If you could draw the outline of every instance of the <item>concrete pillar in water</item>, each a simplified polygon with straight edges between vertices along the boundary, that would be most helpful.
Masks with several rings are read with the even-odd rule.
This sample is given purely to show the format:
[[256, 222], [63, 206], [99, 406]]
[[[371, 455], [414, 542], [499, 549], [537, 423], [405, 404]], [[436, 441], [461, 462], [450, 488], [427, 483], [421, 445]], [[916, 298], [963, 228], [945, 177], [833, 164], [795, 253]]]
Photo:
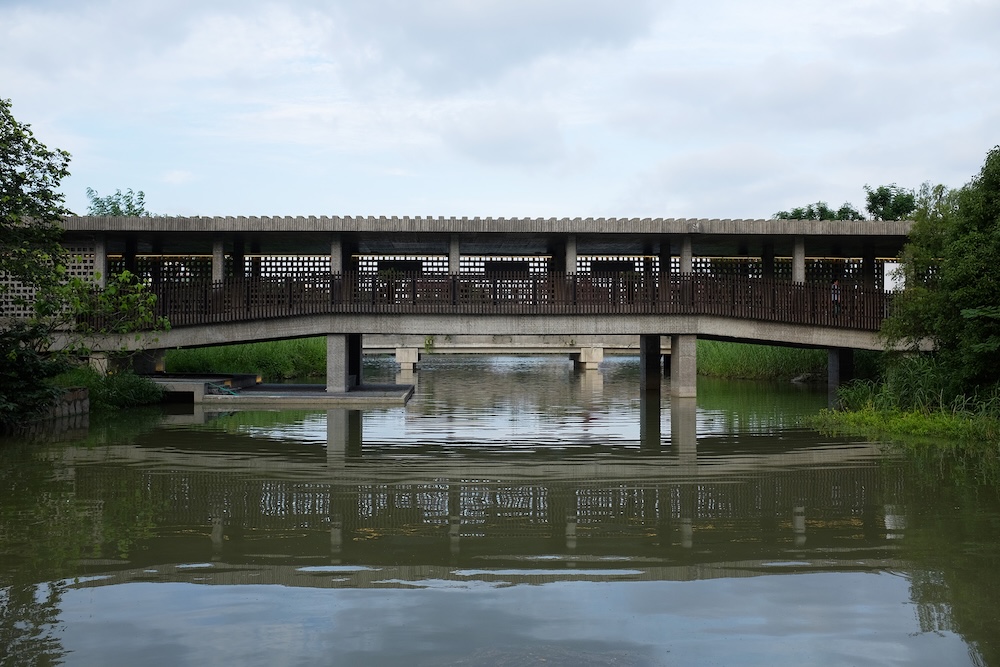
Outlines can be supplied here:
[[661, 368], [661, 348], [659, 335], [640, 335], [640, 384], [642, 389], [659, 389], [662, 375]]
[[843, 384], [853, 379], [854, 369], [854, 353], [853, 349], [847, 348], [828, 348], [828, 391], [831, 405], [835, 404], [837, 389]]
[[672, 335], [671, 350], [671, 395], [679, 397], [692, 397], [696, 396], [697, 377], [696, 372], [697, 336], [692, 334]]
[[796, 283], [804, 283], [806, 279], [805, 272], [805, 240], [803, 236], [795, 236], [794, 241], [792, 263], [792, 280]]
[[449, 248], [448, 271], [451, 274], [456, 274], [460, 273], [460, 244], [458, 234], [451, 234], [449, 241]]
[[395, 360], [402, 372], [410, 371], [411, 372], [416, 369], [420, 358], [420, 351], [418, 348], [398, 347], [395, 350]]
[[575, 353], [571, 355], [575, 368], [586, 370], [597, 370], [604, 357], [604, 349], [601, 347], [582, 347], [579, 353]]
[[212, 249], [212, 255], [211, 278], [213, 282], [220, 282], [224, 279], [225, 273], [225, 263], [224, 240], [220, 237], [213, 238]]
[[362, 383], [362, 334], [328, 334], [327, 339], [327, 384], [326, 391], [332, 393], [341, 393], [346, 392]]

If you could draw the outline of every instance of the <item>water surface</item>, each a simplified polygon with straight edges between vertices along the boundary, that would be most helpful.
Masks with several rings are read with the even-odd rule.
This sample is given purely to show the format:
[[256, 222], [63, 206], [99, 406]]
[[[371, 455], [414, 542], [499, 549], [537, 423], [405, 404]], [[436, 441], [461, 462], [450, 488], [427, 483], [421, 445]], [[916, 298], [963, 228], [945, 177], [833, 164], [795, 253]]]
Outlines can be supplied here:
[[[707, 665], [997, 665], [999, 516], [996, 486], [941, 463], [916, 461], [860, 439], [822, 436], [801, 424], [826, 404], [825, 390], [790, 385], [700, 381], [698, 400], [671, 400], [665, 383], [659, 394], [640, 392], [637, 360], [611, 358], [596, 372], [575, 372], [565, 359], [430, 356], [415, 377], [417, 392], [406, 408], [283, 412], [135, 414], [57, 438], [3, 443], [0, 509], [0, 644], [7, 664], [130, 665]], [[385, 360], [366, 364], [367, 376], [380, 382], [395, 376]]]

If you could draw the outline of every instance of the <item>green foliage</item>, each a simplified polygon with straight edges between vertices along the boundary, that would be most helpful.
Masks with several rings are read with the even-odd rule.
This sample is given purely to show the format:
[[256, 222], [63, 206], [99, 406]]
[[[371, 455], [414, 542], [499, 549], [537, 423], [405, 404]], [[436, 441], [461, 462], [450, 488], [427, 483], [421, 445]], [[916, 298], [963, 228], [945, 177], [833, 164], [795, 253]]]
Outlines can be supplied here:
[[168, 372], [212, 373], [252, 373], [262, 375], [265, 380], [272, 381], [289, 378], [324, 377], [326, 370], [326, 347], [324, 338], [310, 338], [279, 341], [168, 351], [165, 362]]
[[950, 378], [949, 390], [955, 393], [974, 393], [997, 382], [996, 370], [1000, 365], [1000, 317], [996, 316], [997, 295], [1000, 291], [1000, 149], [999, 145], [989, 152], [979, 175], [959, 191], [950, 191], [942, 186], [924, 186], [917, 197], [916, 222], [909, 242], [901, 257], [906, 287], [882, 330], [890, 343], [906, 343], [914, 346], [923, 338], [929, 338], [936, 344], [942, 372]]
[[130, 188], [123, 193], [119, 188], [114, 194], [101, 197], [94, 189], [87, 187], [86, 192], [89, 201], [88, 210], [88, 215], [97, 216], [147, 216], [152, 215], [145, 209], [145, 195], [143, 191], [135, 192]]
[[907, 220], [917, 208], [916, 195], [914, 191], [901, 188], [894, 183], [888, 186], [880, 186], [874, 189], [867, 185], [863, 186], [866, 193], [866, 209], [873, 220]]
[[735, 379], [789, 379], [803, 374], [826, 373], [827, 354], [825, 350], [815, 350], [703, 340], [699, 340], [697, 354], [698, 373], [702, 375]]
[[826, 202], [819, 201], [814, 204], [794, 208], [789, 211], [780, 211], [772, 215], [773, 219], [808, 220], [863, 220], [861, 213], [850, 204], [846, 202], [835, 210], [829, 207]]
[[163, 391], [161, 387], [147, 378], [137, 375], [131, 371], [125, 371], [103, 375], [89, 367], [78, 367], [59, 376], [55, 383], [62, 387], [80, 386], [88, 388], [92, 411], [99, 412], [130, 408], [158, 403], [162, 397]]
[[[23, 284], [42, 289], [58, 284], [58, 276], [53, 274], [53, 267], [62, 263], [64, 252], [59, 243], [61, 217], [70, 212], [63, 206], [64, 196], [56, 191], [61, 180], [68, 175], [69, 154], [64, 151], [50, 150], [35, 138], [28, 125], [19, 123], [12, 115], [10, 100], [0, 98], [0, 272]], [[0, 284], [0, 290], [7, 289]]]
[[66, 357], [49, 355], [39, 349], [38, 343], [48, 335], [48, 330], [41, 330], [38, 324], [21, 322], [10, 324], [0, 330], [0, 431], [7, 430], [21, 421], [41, 415], [60, 392], [46, 382], [67, 369]]

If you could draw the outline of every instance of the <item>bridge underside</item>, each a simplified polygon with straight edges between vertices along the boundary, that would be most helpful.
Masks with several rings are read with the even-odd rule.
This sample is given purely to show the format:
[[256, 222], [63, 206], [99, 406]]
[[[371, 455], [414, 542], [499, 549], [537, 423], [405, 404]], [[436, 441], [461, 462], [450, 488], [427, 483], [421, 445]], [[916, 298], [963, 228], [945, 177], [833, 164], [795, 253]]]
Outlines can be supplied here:
[[136, 349], [159, 350], [234, 344], [320, 336], [327, 337], [327, 391], [333, 393], [347, 392], [362, 383], [362, 347], [364, 334], [440, 336], [482, 335], [505, 336], [590, 336], [639, 335], [643, 387], [659, 387], [661, 337], [669, 336], [672, 361], [670, 365], [671, 393], [677, 396], [694, 396], [696, 392], [696, 341], [698, 337], [720, 340], [830, 349], [830, 384], [835, 385], [850, 377], [850, 351], [856, 349], [880, 350], [884, 348], [877, 333], [826, 326], [800, 325], [705, 315], [534, 315], [483, 315], [475, 318], [447, 314], [397, 315], [383, 314], [314, 315], [180, 327], [142, 339], [113, 337], [93, 341], [93, 349], [109, 351]]

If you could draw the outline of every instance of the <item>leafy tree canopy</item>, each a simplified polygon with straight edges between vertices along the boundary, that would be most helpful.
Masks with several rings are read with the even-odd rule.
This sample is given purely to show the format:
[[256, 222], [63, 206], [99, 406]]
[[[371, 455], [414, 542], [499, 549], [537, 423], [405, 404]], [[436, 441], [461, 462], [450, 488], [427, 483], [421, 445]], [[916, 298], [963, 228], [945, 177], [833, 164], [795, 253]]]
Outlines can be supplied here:
[[87, 187], [86, 192], [89, 201], [88, 210], [88, 215], [99, 216], [146, 216], [150, 215], [145, 206], [145, 195], [143, 191], [134, 192], [130, 187], [123, 193], [119, 188], [114, 194], [101, 197], [94, 189]]
[[[41, 287], [51, 285], [55, 276], [51, 268], [61, 263], [63, 251], [59, 243], [61, 218], [70, 212], [63, 206], [64, 198], [57, 190], [62, 178], [68, 175], [69, 153], [59, 150], [50, 150], [34, 137], [29, 125], [20, 123], [13, 117], [11, 100], [0, 98], [0, 273], [23, 284]], [[7, 289], [0, 283], [0, 294]]]
[[890, 342], [907, 341], [915, 343], [926, 336], [936, 343], [942, 367], [949, 369], [952, 391], [961, 394], [997, 383], [997, 369], [1000, 365], [1000, 311], [997, 306], [1000, 292], [1000, 145], [990, 151], [979, 174], [960, 190], [924, 185], [915, 195], [914, 227], [901, 259], [906, 286], [883, 330]]
[[773, 219], [806, 220], [863, 220], [861, 213], [850, 204], [846, 202], [837, 209], [831, 209], [826, 202], [819, 201], [814, 204], [809, 204], [803, 207], [794, 208], [789, 211], [780, 211], [772, 215]]
[[916, 193], [912, 190], [901, 188], [894, 183], [887, 186], [880, 186], [874, 189], [866, 184], [864, 188], [866, 193], [866, 209], [873, 220], [907, 220], [917, 209]]

